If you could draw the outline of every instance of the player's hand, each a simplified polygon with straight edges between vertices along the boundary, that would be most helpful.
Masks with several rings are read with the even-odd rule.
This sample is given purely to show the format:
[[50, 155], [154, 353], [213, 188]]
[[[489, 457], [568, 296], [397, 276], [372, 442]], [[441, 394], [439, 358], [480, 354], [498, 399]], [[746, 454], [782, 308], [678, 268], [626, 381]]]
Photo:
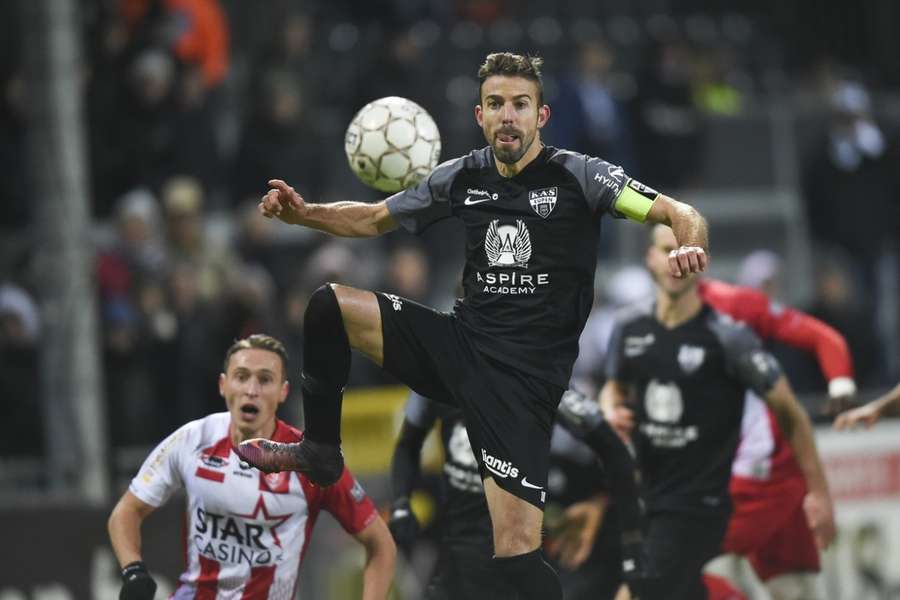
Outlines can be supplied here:
[[835, 430], [843, 430], [856, 427], [862, 425], [867, 429], [871, 428], [881, 417], [881, 411], [879, 406], [873, 402], [865, 405], [839, 414], [834, 421], [833, 426]]
[[418, 521], [410, 506], [408, 498], [399, 498], [392, 504], [390, 516], [388, 522], [388, 526], [397, 546], [405, 551], [409, 550], [415, 541], [420, 529]]
[[300, 219], [306, 215], [308, 209], [303, 198], [290, 186], [281, 179], [273, 179], [268, 182], [270, 189], [262, 198], [258, 206], [262, 215], [268, 218], [277, 218], [289, 224], [298, 224]]
[[624, 405], [618, 405], [611, 409], [604, 411], [604, 415], [607, 421], [610, 425], [626, 442], [630, 440], [630, 436], [635, 426], [635, 422], [634, 413], [631, 409]]
[[677, 278], [682, 278], [694, 273], [702, 272], [706, 270], [708, 263], [708, 256], [703, 248], [696, 246], [682, 246], [670, 252], [668, 258], [670, 273]]
[[123, 583], [120, 591], [119, 600], [153, 600], [157, 587], [157, 585], [150, 575], [142, 561], [135, 561], [125, 566], [122, 570], [121, 575]]
[[588, 558], [593, 548], [596, 537], [602, 523], [608, 501], [606, 497], [602, 496], [572, 504], [564, 510], [560, 527], [561, 533], [558, 538], [558, 544], [556, 549], [559, 555], [559, 562], [561, 566], [569, 570], [574, 570], [581, 566]]
[[836, 527], [834, 519], [834, 512], [832, 502], [827, 493], [817, 492], [808, 492], [803, 503], [803, 508], [810, 528], [813, 534], [817, 547], [821, 550], [827, 549], [836, 535]]

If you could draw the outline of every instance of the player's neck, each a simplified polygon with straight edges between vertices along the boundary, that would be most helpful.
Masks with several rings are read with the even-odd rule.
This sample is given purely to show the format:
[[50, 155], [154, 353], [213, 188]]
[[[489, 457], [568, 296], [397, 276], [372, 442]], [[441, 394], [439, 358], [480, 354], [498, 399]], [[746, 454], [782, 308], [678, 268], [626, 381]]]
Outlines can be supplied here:
[[494, 162], [500, 175], [505, 178], [509, 178], [513, 177], [519, 173], [531, 162], [539, 156], [544, 147], [539, 135], [536, 135], [535, 139], [524, 155], [517, 162], [512, 164], [504, 163], [496, 159], [496, 154]]
[[702, 300], [695, 286], [688, 289], [682, 294], [675, 296], [669, 294], [661, 290], [657, 290], [656, 315], [657, 320], [665, 327], [671, 329], [680, 325], [697, 315], [702, 308]]
[[242, 442], [250, 439], [259, 438], [271, 439], [274, 435], [276, 428], [276, 419], [273, 418], [270, 422], [265, 424], [259, 429], [252, 431], [242, 432], [239, 428], [232, 425], [231, 430], [231, 440], [234, 447], [236, 447]]

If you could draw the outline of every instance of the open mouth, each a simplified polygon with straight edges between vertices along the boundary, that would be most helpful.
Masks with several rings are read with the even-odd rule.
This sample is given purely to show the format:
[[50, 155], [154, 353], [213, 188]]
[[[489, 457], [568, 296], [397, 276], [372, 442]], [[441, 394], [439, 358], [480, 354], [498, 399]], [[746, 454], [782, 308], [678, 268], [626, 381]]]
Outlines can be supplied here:
[[499, 142], [507, 144], [515, 143], [520, 138], [517, 134], [510, 132], [497, 132], [496, 138]]
[[248, 403], [241, 405], [240, 410], [241, 414], [246, 418], [251, 419], [255, 418], [259, 413], [259, 407], [253, 404]]

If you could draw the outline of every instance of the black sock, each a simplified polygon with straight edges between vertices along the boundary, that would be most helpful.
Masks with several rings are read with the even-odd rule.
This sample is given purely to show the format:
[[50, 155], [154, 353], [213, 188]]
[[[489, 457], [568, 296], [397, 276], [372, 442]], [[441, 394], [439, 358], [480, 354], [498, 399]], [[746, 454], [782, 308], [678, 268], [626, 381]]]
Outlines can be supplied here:
[[330, 285], [326, 284], [315, 291], [310, 298], [304, 317], [303, 370], [301, 388], [303, 395], [304, 435], [314, 441], [336, 445], [340, 443], [340, 428], [342, 393], [348, 378], [351, 357], [350, 348], [339, 305], [334, 291]]
[[548, 563], [544, 561], [541, 550], [537, 549], [526, 554], [507, 557], [496, 557], [492, 559], [498, 570], [518, 593], [521, 600], [562, 600], [563, 596], [562, 590], [558, 575]]

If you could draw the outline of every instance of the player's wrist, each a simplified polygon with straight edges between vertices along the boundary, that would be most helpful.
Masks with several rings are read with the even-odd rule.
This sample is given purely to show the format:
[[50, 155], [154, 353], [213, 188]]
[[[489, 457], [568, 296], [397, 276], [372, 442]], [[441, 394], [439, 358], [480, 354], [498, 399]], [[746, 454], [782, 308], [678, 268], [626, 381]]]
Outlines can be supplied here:
[[145, 574], [149, 576], [149, 572], [145, 564], [142, 560], [136, 560], [129, 563], [122, 567], [120, 574], [123, 580], [126, 581], [131, 577], [141, 574]]
[[828, 384], [828, 393], [830, 398], [852, 397], [856, 395], [857, 391], [856, 385], [854, 379], [850, 377], [842, 376], [831, 379]]

